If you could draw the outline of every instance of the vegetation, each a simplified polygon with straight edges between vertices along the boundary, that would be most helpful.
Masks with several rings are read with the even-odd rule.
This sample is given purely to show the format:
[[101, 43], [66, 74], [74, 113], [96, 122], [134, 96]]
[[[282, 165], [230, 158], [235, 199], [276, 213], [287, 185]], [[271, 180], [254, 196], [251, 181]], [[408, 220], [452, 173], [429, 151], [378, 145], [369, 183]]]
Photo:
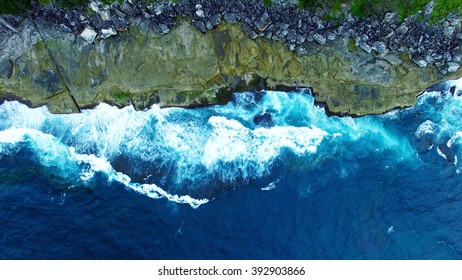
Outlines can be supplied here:
[[273, 5], [273, 4], [272, 0], [263, 0], [264, 4], [269, 7], [272, 7]]
[[0, 0], [0, 13], [5, 14], [21, 14], [31, 9], [31, 5], [29, 0]]
[[119, 100], [124, 101], [128, 100], [131, 96], [131, 93], [126, 91], [119, 91], [114, 94], [114, 96]]
[[52, 2], [52, 0], [39, 0], [39, 2], [42, 6], [45, 5], [46, 5]]
[[[331, 17], [336, 17], [341, 10], [341, 4], [351, 5], [351, 11], [354, 16], [363, 18], [375, 15], [380, 16], [387, 12], [397, 12], [402, 19], [415, 14], [425, 6], [430, 0], [360, 0], [299, 0], [299, 7], [314, 11], [318, 8], [320, 8], [326, 11], [331, 11]], [[451, 12], [458, 12], [462, 15], [462, 0], [434, 0], [435, 5], [433, 15], [433, 21], [436, 21], [447, 16]]]
[[85, 5], [91, 1], [89, 0], [55, 0], [56, 3], [63, 7], [70, 8], [78, 6], [82, 6]]
[[[30, 10], [32, 6], [30, 0], [0, 0], [0, 14], [21, 14]], [[43, 6], [48, 4], [54, 2], [63, 7], [68, 8], [83, 6], [89, 3], [91, 0], [38, 0], [39, 4]], [[124, 0], [98, 0], [105, 4], [110, 4], [116, 1], [122, 2]], [[142, 0], [148, 2], [152, 2], [152, 0]], [[267, 1], [269, 0], [264, 0]]]
[[354, 52], [358, 49], [357, 48], [355, 44], [355, 41], [351, 36], [349, 39], [348, 47], [348, 51], [350, 52]]

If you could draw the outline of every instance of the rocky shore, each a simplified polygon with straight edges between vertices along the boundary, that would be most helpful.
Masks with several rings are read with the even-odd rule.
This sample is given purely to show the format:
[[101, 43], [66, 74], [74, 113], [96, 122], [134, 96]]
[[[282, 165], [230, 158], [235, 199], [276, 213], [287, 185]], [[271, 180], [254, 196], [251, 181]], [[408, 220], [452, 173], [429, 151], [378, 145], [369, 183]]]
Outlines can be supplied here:
[[299, 87], [313, 87], [317, 102], [325, 103], [330, 113], [346, 115], [359, 115], [381, 113], [393, 108], [411, 106], [424, 89], [438, 82], [461, 77], [462, 42], [461, 17], [453, 13], [439, 25], [428, 22], [434, 6], [432, 1], [419, 14], [400, 21], [396, 13], [387, 13], [381, 18], [374, 17], [363, 19], [353, 17], [347, 7], [343, 7], [342, 14], [338, 19], [327, 19], [322, 10], [315, 13], [299, 9], [289, 1], [279, 1], [269, 8], [261, 0], [186, 0], [175, 3], [171, 2], [146, 4], [142, 1], [126, 0], [106, 5], [93, 0], [87, 7], [64, 9], [53, 4], [42, 7], [37, 4], [29, 14], [19, 16], [9, 15], [0, 17], [0, 99], [17, 99], [34, 106], [47, 105], [51, 112], [70, 113], [105, 102], [123, 106], [132, 104], [139, 110], [158, 102], [163, 106], [199, 106], [226, 102], [231, 92], [237, 90], [256, 90], [280, 86]]

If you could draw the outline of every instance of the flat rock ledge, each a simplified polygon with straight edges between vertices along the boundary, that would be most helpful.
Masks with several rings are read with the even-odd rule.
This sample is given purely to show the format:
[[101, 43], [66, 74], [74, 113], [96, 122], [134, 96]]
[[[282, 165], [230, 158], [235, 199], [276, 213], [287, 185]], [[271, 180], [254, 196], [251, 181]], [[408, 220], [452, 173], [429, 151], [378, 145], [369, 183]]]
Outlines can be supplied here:
[[[191, 107], [227, 103], [233, 92], [254, 90], [286, 88], [310, 88], [317, 102], [324, 104], [330, 114], [356, 116], [382, 113], [391, 109], [411, 106], [425, 89], [437, 83], [461, 77], [462, 39], [460, 16], [452, 14], [441, 25], [435, 26], [414, 16], [398, 23], [396, 14], [388, 13], [382, 18], [357, 19], [351, 16], [346, 6], [340, 22], [322, 20], [322, 15], [298, 9], [288, 1], [276, 2], [272, 8], [264, 6], [261, 0], [249, 1], [231, 0], [183, 1], [179, 3], [154, 3], [148, 6], [140, 1], [131, 0], [105, 5], [95, 1], [85, 8], [65, 10], [52, 4], [43, 8], [38, 6], [26, 16], [0, 16], [0, 100], [19, 100], [33, 107], [46, 105], [52, 113], [75, 113], [103, 102], [121, 106], [133, 105], [138, 111], [157, 103], [164, 107], [170, 106]], [[430, 18], [431, 1], [421, 14], [423, 18]]]

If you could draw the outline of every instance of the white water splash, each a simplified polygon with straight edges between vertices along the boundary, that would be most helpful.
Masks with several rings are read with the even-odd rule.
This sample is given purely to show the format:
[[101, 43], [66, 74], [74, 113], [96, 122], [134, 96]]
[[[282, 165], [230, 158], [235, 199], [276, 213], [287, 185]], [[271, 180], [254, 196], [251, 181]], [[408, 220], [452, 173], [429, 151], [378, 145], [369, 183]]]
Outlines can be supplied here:
[[[75, 171], [80, 171], [80, 179], [87, 181], [91, 179], [96, 172], [104, 173], [107, 177], [109, 182], [116, 181], [133, 190], [139, 193], [155, 199], [164, 198], [177, 203], [188, 204], [192, 207], [196, 208], [203, 204], [207, 203], [209, 199], [196, 199], [186, 195], [173, 195], [154, 184], [144, 184], [134, 183], [128, 175], [115, 171], [111, 165], [106, 159], [98, 157], [92, 154], [77, 154], [74, 147], [68, 147], [58, 141], [56, 137], [33, 129], [23, 128], [12, 128], [0, 132], [0, 148], [5, 144], [16, 145], [27, 141], [42, 165], [49, 167], [51, 166], [60, 170], [57, 174], [66, 178]], [[81, 169], [80, 165], [78, 165], [84, 163], [88, 164], [90, 168]]]
[[260, 188], [262, 189], [260, 190], [267, 191], [271, 190], [275, 188], [276, 188], [276, 184], [278, 184], [280, 180], [280, 178], [278, 178], [278, 179], [268, 184], [268, 186]]

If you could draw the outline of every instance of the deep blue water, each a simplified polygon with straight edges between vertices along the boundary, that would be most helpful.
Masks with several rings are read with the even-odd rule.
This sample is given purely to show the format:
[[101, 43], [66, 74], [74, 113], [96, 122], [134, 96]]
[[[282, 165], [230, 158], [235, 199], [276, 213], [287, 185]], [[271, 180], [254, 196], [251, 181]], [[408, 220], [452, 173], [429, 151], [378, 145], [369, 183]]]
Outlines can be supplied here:
[[460, 259], [462, 255], [462, 98], [448, 92], [423, 94], [416, 106], [381, 115], [356, 118], [327, 117], [323, 109], [314, 105], [312, 96], [304, 93], [265, 92], [259, 93], [238, 93], [228, 105], [194, 109], [160, 109], [155, 106], [139, 113], [130, 107], [119, 109], [105, 104], [73, 116], [51, 115], [45, 108], [31, 109], [16, 102], [5, 102], [0, 107], [0, 258], [9, 259]]

